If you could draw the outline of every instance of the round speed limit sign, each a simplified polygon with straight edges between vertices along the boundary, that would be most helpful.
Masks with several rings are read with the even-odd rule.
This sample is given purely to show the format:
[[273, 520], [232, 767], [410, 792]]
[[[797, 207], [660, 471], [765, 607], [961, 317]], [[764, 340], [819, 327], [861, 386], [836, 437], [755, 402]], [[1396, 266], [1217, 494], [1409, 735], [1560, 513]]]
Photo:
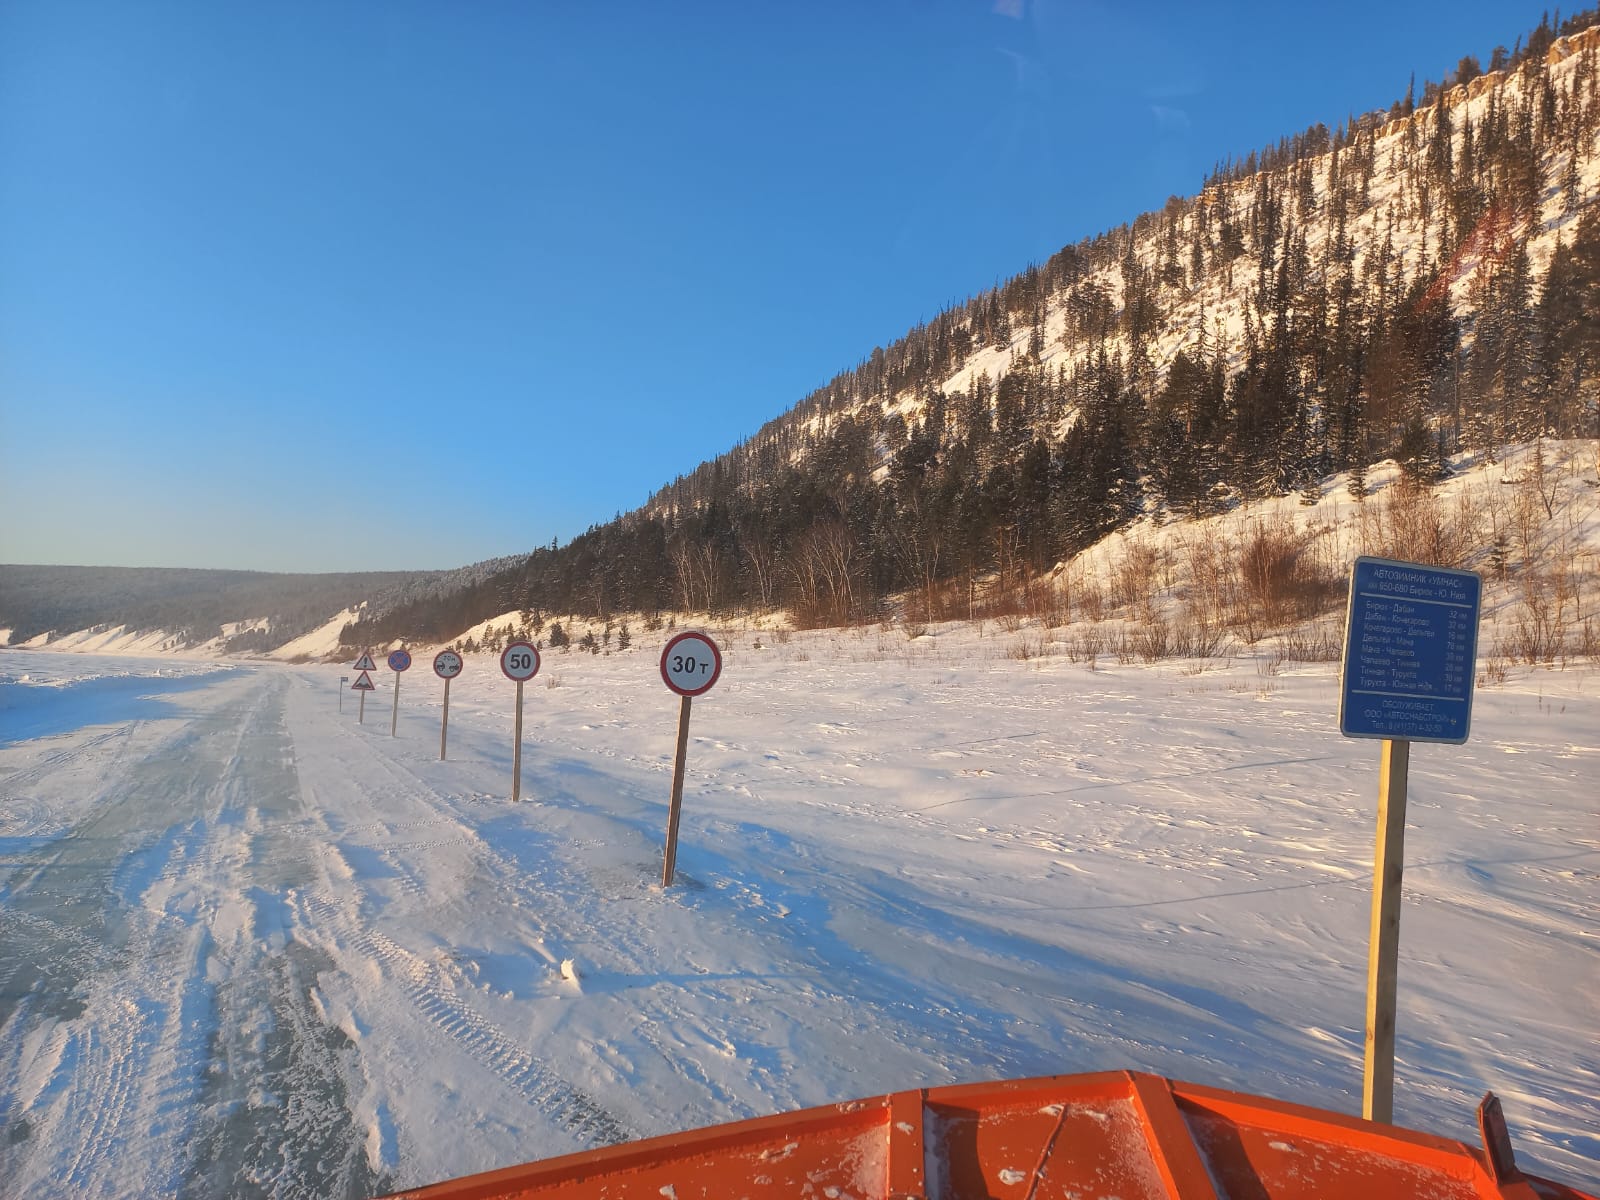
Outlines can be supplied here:
[[685, 697], [697, 696], [709, 691], [719, 678], [722, 667], [721, 651], [707, 635], [696, 632], [686, 632], [677, 635], [668, 642], [663, 652], [661, 662], [661, 674], [668, 688]]
[[514, 642], [506, 647], [501, 656], [501, 669], [508, 678], [519, 683], [531, 679], [539, 671], [540, 659], [537, 649], [527, 642]]
[[437, 676], [446, 680], [452, 679], [460, 674], [463, 668], [463, 660], [460, 654], [452, 650], [443, 650], [438, 653], [433, 662], [433, 668]]

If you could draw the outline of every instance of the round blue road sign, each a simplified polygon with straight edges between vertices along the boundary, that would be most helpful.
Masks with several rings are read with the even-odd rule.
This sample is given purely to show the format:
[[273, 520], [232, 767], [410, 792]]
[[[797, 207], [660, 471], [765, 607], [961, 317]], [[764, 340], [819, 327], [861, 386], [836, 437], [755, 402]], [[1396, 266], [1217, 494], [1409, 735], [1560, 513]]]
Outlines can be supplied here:
[[403, 672], [410, 667], [412, 660], [408, 651], [401, 649], [388, 654], [387, 664], [392, 671]]

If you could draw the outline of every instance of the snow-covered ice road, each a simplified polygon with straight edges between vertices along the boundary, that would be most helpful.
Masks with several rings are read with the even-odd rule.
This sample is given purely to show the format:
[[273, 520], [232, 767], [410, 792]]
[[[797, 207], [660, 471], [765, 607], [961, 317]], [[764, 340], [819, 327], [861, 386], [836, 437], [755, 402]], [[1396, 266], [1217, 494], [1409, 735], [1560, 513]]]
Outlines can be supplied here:
[[110, 727], [6, 781], [9, 789], [90, 766], [100, 801], [81, 805], [57, 836], [13, 840], [0, 919], [0, 1012], [16, 1072], [8, 1117], [4, 1173], [21, 1194], [225, 1194], [255, 1190], [361, 1196], [376, 1186], [348, 1100], [346, 1038], [315, 1011], [312, 988], [328, 958], [304, 942], [286, 938], [286, 903], [318, 879], [317, 830], [297, 777], [284, 711], [290, 678], [275, 674], [214, 684], [214, 701], [165, 737], [136, 721]]
[[[726, 679], [696, 707], [677, 887], [657, 886], [676, 710], [647, 653], [552, 656], [528, 697], [523, 804], [509, 804], [511, 689], [490, 661], [473, 659], [452, 692], [449, 762], [438, 761], [439, 684], [422, 667], [403, 682], [398, 737], [390, 738], [390, 691], [337, 707], [339, 668], [212, 665], [0, 651], [0, 1195], [354, 1196], [614, 1141], [921, 1084], [1126, 1066], [1350, 1111], [1357, 1109], [1376, 746], [1337, 738], [1327, 664], [1263, 675], [1254, 664], [1101, 668], [988, 656], [974, 633], [914, 646], [825, 633], [766, 647], [729, 636]], [[1484, 1087], [1505, 1097], [1520, 1154], [1549, 1173], [1594, 1187], [1600, 1174], [1594, 778], [1600, 735], [1599, 676], [1544, 671], [1480, 693], [1470, 745], [1414, 753], [1402, 953], [1398, 1119], [1465, 1138]]]

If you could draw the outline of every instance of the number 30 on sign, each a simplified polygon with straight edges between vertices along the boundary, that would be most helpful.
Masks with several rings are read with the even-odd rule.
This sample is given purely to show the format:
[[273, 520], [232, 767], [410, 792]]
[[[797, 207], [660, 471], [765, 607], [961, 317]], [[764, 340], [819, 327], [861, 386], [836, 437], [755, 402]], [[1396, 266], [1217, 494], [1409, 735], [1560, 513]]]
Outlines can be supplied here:
[[682, 696], [698, 696], [710, 690], [718, 680], [722, 667], [721, 651], [708, 636], [697, 632], [684, 632], [672, 638], [664, 648], [661, 661], [661, 674], [668, 688]]

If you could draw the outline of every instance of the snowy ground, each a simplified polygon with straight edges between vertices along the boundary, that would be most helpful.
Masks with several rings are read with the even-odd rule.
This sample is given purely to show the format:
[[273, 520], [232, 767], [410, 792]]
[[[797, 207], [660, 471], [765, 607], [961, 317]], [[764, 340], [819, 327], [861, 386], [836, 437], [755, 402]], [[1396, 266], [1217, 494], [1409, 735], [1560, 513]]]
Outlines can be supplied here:
[[[615, 1141], [921, 1084], [1125, 1067], [1357, 1112], [1378, 746], [1337, 736], [1336, 664], [1268, 667], [1266, 660], [1124, 666], [1012, 659], [993, 628], [942, 627], [913, 642], [899, 632], [726, 635], [723, 680], [695, 704], [677, 887], [658, 887], [677, 707], [655, 670], [662, 633], [610, 657], [551, 652], [526, 694], [523, 804], [509, 804], [513, 687], [482, 657], [452, 686], [449, 761], [438, 761], [441, 686], [423, 654], [402, 683], [398, 737], [390, 738], [389, 672], [358, 725], [349, 668], [189, 663], [0, 651], [0, 1191], [20, 1195], [357, 1195]], [[1414, 748], [1402, 935], [1397, 1120], [1473, 1141], [1473, 1108], [1488, 1087], [1503, 1096], [1523, 1164], [1591, 1189], [1600, 1183], [1600, 1053], [1598, 1049], [1600, 673], [1520, 670], [1478, 693], [1469, 744]]]

